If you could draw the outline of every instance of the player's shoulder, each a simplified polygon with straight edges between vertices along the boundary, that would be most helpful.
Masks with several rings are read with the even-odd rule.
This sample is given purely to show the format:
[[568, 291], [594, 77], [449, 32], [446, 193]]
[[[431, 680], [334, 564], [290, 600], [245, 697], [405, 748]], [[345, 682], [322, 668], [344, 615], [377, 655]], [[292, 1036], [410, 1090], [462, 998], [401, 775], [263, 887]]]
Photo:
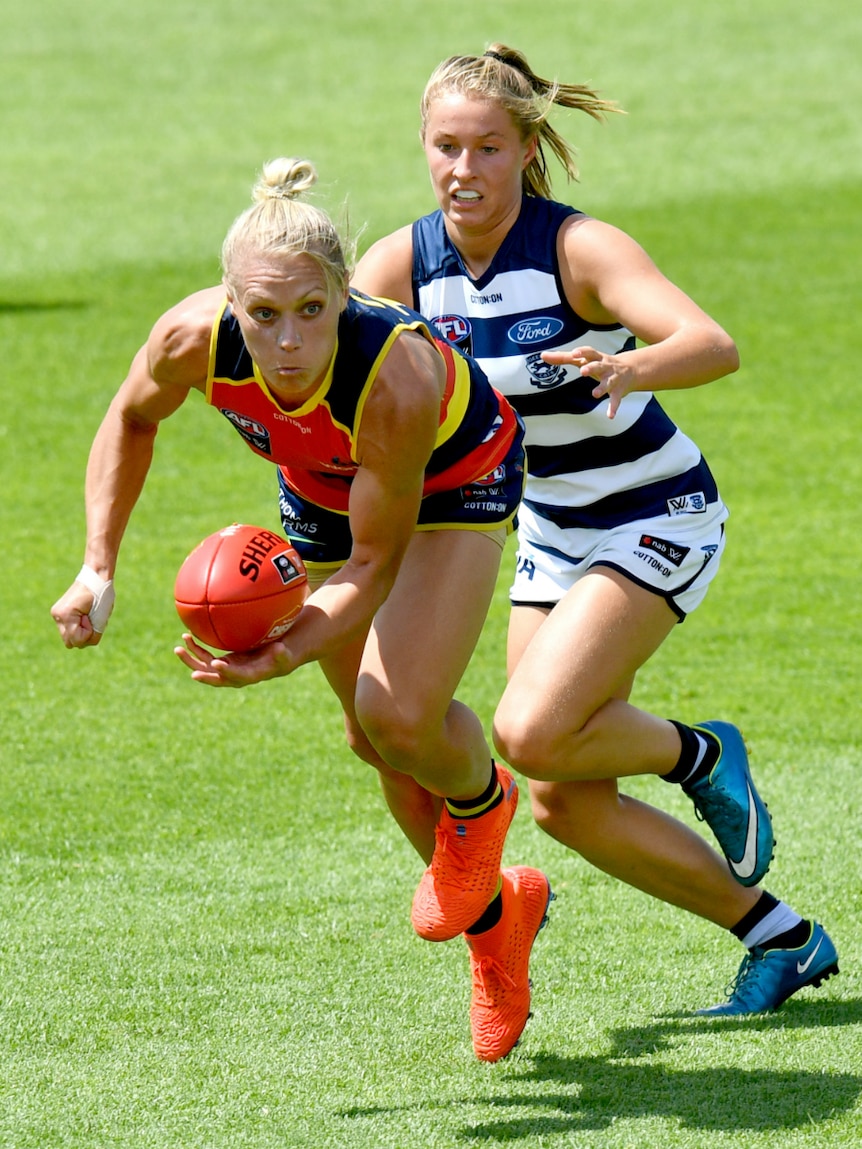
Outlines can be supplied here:
[[376, 259], [386, 256], [399, 255], [403, 256], [412, 252], [412, 224], [408, 224], [374, 241], [360, 261], [361, 265], [367, 258]]
[[583, 213], [564, 218], [560, 231], [560, 238], [568, 244], [575, 245], [586, 251], [592, 249], [604, 250], [609, 247], [636, 248], [640, 246], [630, 235], [614, 224]]
[[408, 302], [412, 299], [412, 268], [413, 252], [412, 225], [407, 225], [379, 239], [371, 245], [358, 262], [352, 280], [353, 286], [371, 296], [378, 296]]
[[184, 298], [164, 312], [156, 322], [152, 330], [155, 337], [163, 340], [178, 337], [199, 338], [205, 333], [208, 342], [213, 323], [223, 307], [226, 295], [224, 286], [218, 285], [197, 291]]
[[195, 292], [178, 302], [161, 315], [152, 328], [148, 342], [148, 355], [153, 377], [160, 381], [193, 384], [206, 378], [213, 325], [224, 306], [225, 288], [220, 285]]

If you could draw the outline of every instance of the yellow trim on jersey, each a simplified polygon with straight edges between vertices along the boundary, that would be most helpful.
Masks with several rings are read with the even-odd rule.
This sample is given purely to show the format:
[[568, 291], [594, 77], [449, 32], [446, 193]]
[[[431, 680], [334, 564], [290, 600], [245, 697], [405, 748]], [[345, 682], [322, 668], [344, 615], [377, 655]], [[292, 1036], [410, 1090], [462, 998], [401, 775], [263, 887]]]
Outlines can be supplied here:
[[[491, 536], [493, 541], [498, 545], [501, 551], [505, 549], [506, 541], [514, 531], [514, 514], [502, 523], [482, 525], [459, 523], [445, 524], [418, 524], [413, 530], [417, 532], [451, 530], [466, 530]], [[310, 593], [315, 590], [346, 565], [348, 558], [339, 561], [317, 562], [306, 560], [305, 565]]]
[[309, 590], [313, 592], [333, 575], [343, 568], [347, 560], [342, 561], [320, 562], [305, 561], [305, 566], [307, 575]]
[[356, 404], [353, 420], [353, 429], [359, 439], [359, 431], [365, 409], [365, 403], [368, 399], [371, 388], [386, 357], [391, 351], [395, 340], [399, 337], [402, 331], [416, 330], [419, 325], [415, 323], [410, 325], [401, 322], [397, 327], [393, 327], [392, 331], [387, 336], [383, 346], [379, 350], [367, 378], [362, 385], [362, 390]]
[[[461, 355], [453, 354], [454, 379], [444, 418], [438, 427], [435, 442], [435, 449], [447, 441], [460, 427], [469, 405], [471, 390], [471, 381], [469, 364]], [[374, 360], [356, 406], [354, 430], [357, 436], [365, 406], [371, 387], [379, 372], [380, 368], [396, 339], [405, 331], [414, 331], [420, 334], [437, 350], [437, 343], [428, 325], [418, 320], [394, 327]], [[373, 306], [376, 299], [369, 297], [361, 302]], [[388, 305], [393, 307], [392, 301], [380, 301]]]
[[332, 357], [324, 377], [316, 391], [298, 408], [284, 408], [263, 376], [258, 363], [252, 359], [254, 378], [261, 390], [277, 409], [294, 418], [299, 418], [309, 413], [324, 402], [325, 396], [331, 386], [334, 370], [335, 359], [338, 351], [338, 342], [337, 337]]
[[469, 364], [463, 356], [454, 353], [452, 358], [455, 374], [452, 394], [449, 401], [445, 418], [438, 428], [435, 446], [439, 446], [446, 442], [460, 426], [465, 416], [469, 403], [471, 391], [471, 381]]
[[226, 295], [215, 315], [210, 334], [206, 389], [206, 402], [211, 405], [213, 386], [215, 382], [215, 368], [217, 348], [221, 320], [228, 305], [228, 300]]
[[517, 510], [505, 519], [490, 523], [483, 524], [454, 522], [419, 523], [413, 528], [415, 532], [452, 530], [459, 530], [472, 531], [478, 533], [491, 533], [505, 529], [507, 536], [514, 532]]

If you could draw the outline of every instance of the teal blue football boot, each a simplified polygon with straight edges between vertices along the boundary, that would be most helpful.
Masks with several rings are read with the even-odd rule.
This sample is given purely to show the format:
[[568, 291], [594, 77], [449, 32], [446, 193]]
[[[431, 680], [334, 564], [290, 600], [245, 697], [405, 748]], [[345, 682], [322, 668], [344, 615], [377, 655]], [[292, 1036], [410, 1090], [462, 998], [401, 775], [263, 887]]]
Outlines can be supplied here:
[[820, 924], [813, 923], [810, 938], [803, 946], [793, 949], [765, 949], [757, 945], [746, 955], [733, 982], [728, 988], [728, 1001], [697, 1011], [700, 1016], [736, 1016], [766, 1012], [777, 1009], [787, 998], [806, 986], [818, 987], [825, 980], [839, 972], [837, 950]]
[[730, 723], [719, 721], [707, 721], [694, 726], [694, 730], [708, 732], [719, 741], [720, 756], [708, 776], [682, 788], [693, 801], [697, 815], [710, 826], [737, 881], [745, 887], [757, 885], [768, 870], [774, 851], [774, 840], [771, 819], [766, 806], [756, 790], [749, 768], [747, 751], [740, 731]]

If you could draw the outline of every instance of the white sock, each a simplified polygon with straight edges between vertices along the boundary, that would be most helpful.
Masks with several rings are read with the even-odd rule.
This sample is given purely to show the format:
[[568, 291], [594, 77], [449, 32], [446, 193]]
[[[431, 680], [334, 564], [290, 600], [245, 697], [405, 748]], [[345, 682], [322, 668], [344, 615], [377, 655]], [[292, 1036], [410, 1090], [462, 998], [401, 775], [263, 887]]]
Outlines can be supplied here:
[[779, 902], [745, 937], [741, 939], [744, 946], [750, 949], [755, 946], [759, 946], [799, 924], [804, 919], [783, 902]]

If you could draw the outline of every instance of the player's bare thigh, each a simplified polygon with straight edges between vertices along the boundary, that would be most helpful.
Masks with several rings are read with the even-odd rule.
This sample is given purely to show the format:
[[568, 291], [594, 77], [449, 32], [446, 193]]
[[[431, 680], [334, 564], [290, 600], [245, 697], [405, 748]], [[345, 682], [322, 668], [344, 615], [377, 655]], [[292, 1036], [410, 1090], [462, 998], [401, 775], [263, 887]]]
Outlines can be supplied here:
[[483, 532], [471, 530], [416, 531], [409, 546], [392, 591], [376, 615], [364, 651], [360, 673], [399, 697], [399, 707], [420, 709], [428, 720], [442, 720], [481, 634], [496, 583], [501, 557], [503, 532]]
[[637, 671], [659, 647], [678, 620], [663, 598], [641, 587], [610, 568], [596, 567], [583, 577], [543, 620], [534, 607], [514, 607], [510, 633], [510, 681], [498, 707], [496, 722], [505, 742], [505, 730], [513, 723], [542, 726], [545, 737], [581, 730], [593, 715], [610, 699], [627, 697]]

